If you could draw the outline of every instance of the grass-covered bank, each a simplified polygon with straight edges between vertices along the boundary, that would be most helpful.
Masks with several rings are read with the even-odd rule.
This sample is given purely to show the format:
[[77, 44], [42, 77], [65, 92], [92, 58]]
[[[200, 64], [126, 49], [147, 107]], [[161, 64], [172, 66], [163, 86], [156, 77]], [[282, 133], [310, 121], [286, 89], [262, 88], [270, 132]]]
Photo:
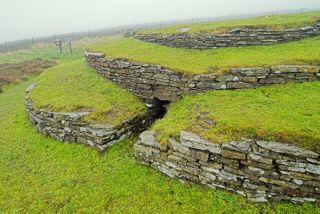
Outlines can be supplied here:
[[315, 82], [311, 83], [302, 83], [269, 86], [255, 89], [251, 89], [232, 91], [211, 91], [196, 95], [187, 96], [171, 105], [166, 116], [154, 124], [153, 129], [159, 133], [158, 137], [165, 144], [170, 136], [177, 137], [181, 130], [187, 130], [195, 132], [206, 138], [214, 143], [224, 143], [232, 140], [241, 139], [242, 137], [263, 139], [266, 140], [276, 140], [282, 142], [292, 143], [305, 148], [320, 152], [320, 82]]
[[112, 57], [122, 57], [133, 61], [161, 65], [170, 69], [179, 71], [190, 74], [209, 73], [216, 73], [222, 72], [226, 69], [232, 67], [243, 67], [266, 66], [281, 64], [305, 64], [320, 65], [320, 36], [319, 37], [281, 44], [266, 46], [257, 46], [217, 49], [205, 50], [198, 50], [174, 48], [164, 46], [152, 43], [144, 42], [130, 38], [107, 39], [91, 45], [89, 50], [102, 52]]
[[105, 122], [112, 125], [118, 125], [136, 115], [141, 115], [147, 112], [147, 107], [135, 96], [131, 93], [123, 89], [101, 76], [87, 65], [86, 64], [84, 59], [80, 59], [53, 67], [47, 70], [36, 79], [37, 84], [30, 94], [30, 98], [34, 103], [35, 108], [47, 111], [62, 112], [70, 112], [85, 111], [92, 112], [84, 118], [87, 122], [94, 123], [103, 123]]
[[238, 195], [218, 190], [213, 190], [195, 185], [182, 184], [147, 167], [138, 164], [134, 159], [132, 148], [135, 138], [115, 145], [105, 153], [101, 154], [85, 146], [69, 144], [64, 144], [38, 134], [29, 124], [24, 107], [24, 91], [31, 81], [20, 84], [8, 87], [0, 96], [0, 213], [134, 213], [304, 213], [320, 213], [320, 209], [314, 205], [309, 204], [299, 205], [283, 203], [255, 204]]
[[297, 14], [298, 13], [291, 14], [287, 14], [267, 16], [262, 16], [258, 17], [241, 19], [221, 21], [211, 22], [206, 22], [194, 24], [182, 24], [166, 27], [155, 29], [151, 29], [139, 31], [138, 33], [143, 34], [153, 33], [166, 34], [170, 34], [181, 33], [180, 29], [188, 29], [186, 33], [196, 33], [200, 32], [215, 33], [219, 34], [224, 33], [231, 29], [240, 27], [263, 28], [275, 30], [281, 30], [293, 28], [298, 28], [302, 26], [311, 25], [315, 25], [316, 21], [320, 19], [320, 11], [315, 12], [309, 12]]

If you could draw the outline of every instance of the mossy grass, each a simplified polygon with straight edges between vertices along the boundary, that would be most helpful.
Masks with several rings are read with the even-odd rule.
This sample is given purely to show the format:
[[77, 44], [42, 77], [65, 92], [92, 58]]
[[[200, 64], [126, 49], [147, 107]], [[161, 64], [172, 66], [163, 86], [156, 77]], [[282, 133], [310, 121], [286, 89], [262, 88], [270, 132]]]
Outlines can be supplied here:
[[138, 31], [139, 34], [173, 34], [180, 33], [182, 29], [189, 29], [186, 33], [190, 33], [189, 34], [202, 32], [219, 34], [224, 33], [234, 28], [245, 27], [258, 28], [262, 28], [274, 30], [281, 30], [293, 28], [298, 28], [303, 26], [314, 25], [320, 18], [320, 11], [313, 12], [309, 12], [297, 14], [298, 13], [291, 14], [287, 14], [264, 16], [257, 17], [231, 20], [211, 22], [207, 22], [192, 24], [183, 24], [175, 25], [167, 27], [150, 29]]
[[135, 96], [129, 92], [117, 86], [112, 82], [107, 80], [87, 66], [84, 59], [81, 59], [59, 65], [49, 69], [40, 75], [36, 82], [36, 87], [30, 94], [30, 98], [34, 103], [34, 107], [38, 109], [42, 109], [46, 111], [65, 112], [90, 111], [90, 114], [83, 119], [87, 122], [96, 123], [107, 123], [113, 125], [118, 125], [136, 115], [141, 115], [146, 113], [147, 109], [143, 103]]
[[320, 82], [314, 82], [310, 83], [295, 83], [262, 87], [255, 89], [251, 89], [232, 91], [209, 91], [202, 94], [186, 96], [181, 100], [171, 104], [165, 117], [154, 124], [152, 128], [158, 133], [158, 138], [162, 143], [166, 143], [169, 137], [178, 137], [181, 130], [188, 130], [196, 133], [209, 140], [213, 143], [224, 143], [244, 137], [254, 139], [272, 140], [287, 143], [292, 143], [304, 148], [320, 152]]
[[122, 38], [120, 37], [112, 40], [108, 39], [103, 42], [99, 42], [90, 46], [90, 50], [95, 51], [99, 51], [105, 53], [110, 57], [121, 57], [126, 58], [132, 61], [154, 64], [158, 64], [173, 70], [189, 74], [214, 73], [222, 73], [232, 67], [240, 67], [267, 66], [281, 64], [305, 64], [316, 65], [320, 64], [320, 37], [311, 38], [293, 42], [286, 43], [267, 46], [257, 46], [230, 48], [203, 50], [198, 50], [174, 48], [164, 46], [157, 44], [136, 40], [132, 38]]
[[320, 213], [320, 208], [309, 203], [301, 205], [288, 203], [268, 203], [258, 204], [247, 201], [246, 197], [216, 189], [211, 189], [197, 185], [185, 184], [161, 174], [157, 171], [137, 163], [134, 157], [133, 145], [136, 141], [136, 137], [112, 146], [108, 151], [102, 154], [85, 146], [73, 144], [64, 144], [44, 136], [31, 127], [26, 113], [24, 104], [25, 90], [34, 80], [8, 86], [0, 96], [0, 213], [253, 213]]

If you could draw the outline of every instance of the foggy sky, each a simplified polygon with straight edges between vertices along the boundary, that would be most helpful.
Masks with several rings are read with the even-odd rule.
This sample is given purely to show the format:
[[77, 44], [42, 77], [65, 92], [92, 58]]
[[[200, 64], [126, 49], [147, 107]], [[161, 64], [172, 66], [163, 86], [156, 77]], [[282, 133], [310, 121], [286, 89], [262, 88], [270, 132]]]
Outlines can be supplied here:
[[320, 0], [0, 0], [0, 42], [33, 37], [49, 35], [56, 33], [66, 33], [76, 31], [82, 31], [124, 25], [183, 19], [207, 17], [213, 17], [238, 14], [245, 14], [305, 8], [314, 9], [320, 8]]

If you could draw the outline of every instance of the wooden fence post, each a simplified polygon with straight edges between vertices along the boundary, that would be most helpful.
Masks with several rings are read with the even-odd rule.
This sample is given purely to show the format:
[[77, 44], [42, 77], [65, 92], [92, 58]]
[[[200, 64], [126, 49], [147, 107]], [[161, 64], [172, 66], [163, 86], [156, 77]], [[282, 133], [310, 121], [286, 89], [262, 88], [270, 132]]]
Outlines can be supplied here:
[[71, 40], [68, 41], [69, 44], [70, 54], [73, 54], [72, 47]]

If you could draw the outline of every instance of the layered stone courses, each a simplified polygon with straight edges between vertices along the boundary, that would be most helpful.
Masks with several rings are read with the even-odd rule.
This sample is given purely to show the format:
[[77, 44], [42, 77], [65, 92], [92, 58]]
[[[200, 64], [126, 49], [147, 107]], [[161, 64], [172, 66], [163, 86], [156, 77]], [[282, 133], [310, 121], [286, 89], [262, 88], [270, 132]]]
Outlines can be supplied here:
[[214, 144], [193, 133], [185, 131], [181, 131], [179, 140], [170, 138], [167, 145], [160, 144], [155, 137], [155, 132], [151, 131], [145, 131], [140, 136], [138, 142], [134, 145], [135, 155], [137, 160], [156, 169], [169, 176], [184, 180], [203, 184], [213, 188], [221, 188], [236, 192], [249, 198], [249, 200], [256, 202], [265, 202], [269, 200], [284, 200], [294, 202], [312, 202], [319, 201], [320, 195], [320, 157], [318, 153], [299, 148], [297, 146], [275, 142], [245, 139], [232, 141], [226, 144]]
[[26, 89], [26, 110], [32, 124], [43, 134], [64, 142], [71, 142], [88, 145], [101, 151], [129, 136], [132, 132], [140, 132], [146, 129], [153, 122], [153, 118], [157, 113], [157, 109], [149, 109], [148, 113], [142, 116], [136, 115], [117, 126], [114, 126], [106, 124], [91, 124], [83, 121], [83, 116], [90, 114], [90, 112], [51, 112], [35, 109], [32, 102], [29, 97], [29, 92], [35, 87], [35, 83]]
[[154, 65], [142, 63], [131, 62], [126, 59], [120, 58], [110, 58], [101, 53], [94, 53], [86, 52], [85, 56], [89, 65], [94, 68], [105, 77], [113, 81], [119, 85], [133, 92], [148, 103], [152, 103], [155, 98], [160, 100], [173, 101], [180, 99], [183, 95], [202, 92], [212, 89], [220, 90], [231, 89], [236, 89], [251, 88], [273, 84], [292, 82], [300, 82], [320, 80], [320, 66], [300, 65], [281, 65], [266, 67], [238, 68], [233, 68], [221, 75], [215, 74], [205, 74], [189, 75], [173, 71], [158, 65]]
[[156, 43], [167, 46], [172, 47], [180, 48], [203, 49], [221, 48], [228, 47], [248, 46], [257, 45], [269, 45], [299, 40], [309, 37], [312, 37], [320, 35], [320, 20], [318, 23], [313, 26], [307, 26], [295, 29], [287, 29], [282, 31], [262, 29], [246, 28], [240, 28], [234, 29], [224, 34], [218, 35], [202, 32], [190, 34], [191, 33], [163, 34], [142, 34], [136, 33], [128, 35], [140, 40], [150, 42]]

